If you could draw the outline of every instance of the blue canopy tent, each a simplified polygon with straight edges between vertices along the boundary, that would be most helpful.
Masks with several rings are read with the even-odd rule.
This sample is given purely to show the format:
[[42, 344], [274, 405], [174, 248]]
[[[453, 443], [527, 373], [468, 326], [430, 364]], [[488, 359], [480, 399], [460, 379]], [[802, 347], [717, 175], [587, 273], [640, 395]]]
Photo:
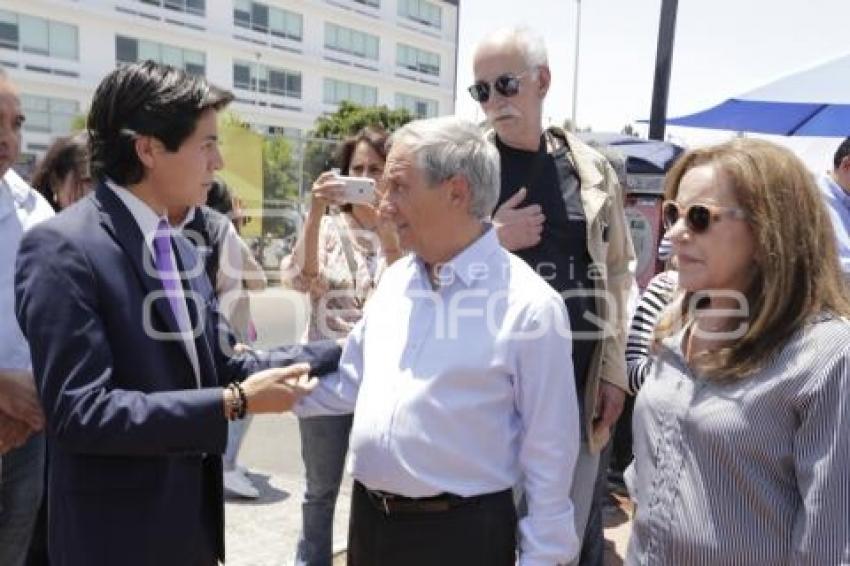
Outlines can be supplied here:
[[668, 125], [762, 133], [789, 136], [850, 137], [850, 54], [771, 82], [762, 87], [737, 97], [731, 98], [712, 108], [694, 114], [666, 120]]

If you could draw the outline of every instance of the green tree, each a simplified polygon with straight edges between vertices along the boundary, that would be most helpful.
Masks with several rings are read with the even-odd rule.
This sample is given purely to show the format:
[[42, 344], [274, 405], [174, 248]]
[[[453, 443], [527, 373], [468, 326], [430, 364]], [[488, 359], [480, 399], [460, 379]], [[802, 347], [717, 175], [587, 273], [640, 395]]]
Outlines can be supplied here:
[[298, 187], [298, 165], [293, 156], [293, 150], [291, 142], [282, 136], [264, 138], [262, 146], [264, 198], [268, 200], [272, 199], [277, 200], [295, 199], [299, 198]]
[[336, 112], [317, 118], [312, 133], [313, 137], [328, 139], [341, 139], [358, 131], [368, 125], [379, 125], [388, 131], [393, 131], [415, 118], [407, 109], [397, 109], [391, 110], [385, 106], [366, 107], [347, 101], [342, 101]]
[[[291, 207], [299, 198], [298, 184], [299, 164], [293, 150], [293, 143], [285, 137], [265, 135], [262, 141], [263, 208], [262, 229], [263, 234], [271, 233], [281, 237], [294, 229], [286, 214], [280, 214], [280, 209]], [[244, 121], [235, 111], [228, 109], [220, 114], [219, 123], [223, 126], [235, 126], [249, 130], [251, 125]], [[276, 210], [274, 214], [269, 213], [272, 209]]]
[[392, 132], [415, 118], [407, 109], [398, 109], [392, 110], [384, 106], [366, 107], [344, 100], [334, 113], [321, 116], [316, 120], [304, 150], [304, 173], [302, 179], [303, 191], [308, 191], [314, 179], [322, 172], [332, 167], [334, 154], [339, 141], [346, 137], [354, 134], [364, 127], [372, 125], [379, 125], [389, 132]]
[[71, 124], [71, 133], [72, 135], [86, 130], [86, 126], [88, 117], [88, 112], [83, 112], [85, 113], [75, 115], [72, 119]]

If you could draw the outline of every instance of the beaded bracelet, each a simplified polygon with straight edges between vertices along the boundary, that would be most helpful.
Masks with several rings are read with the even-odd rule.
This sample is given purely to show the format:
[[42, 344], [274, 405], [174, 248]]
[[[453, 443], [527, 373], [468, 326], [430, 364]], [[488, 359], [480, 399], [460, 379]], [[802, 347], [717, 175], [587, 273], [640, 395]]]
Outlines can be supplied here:
[[232, 384], [235, 388], [237, 390], [240, 401], [238, 413], [237, 418], [241, 420], [245, 418], [247, 411], [247, 398], [241, 383], [239, 382], [232, 382]]
[[228, 405], [227, 418], [230, 421], [235, 421], [243, 410], [243, 397], [240, 395], [239, 390], [234, 383], [229, 383], [226, 388], [231, 392], [230, 400]]

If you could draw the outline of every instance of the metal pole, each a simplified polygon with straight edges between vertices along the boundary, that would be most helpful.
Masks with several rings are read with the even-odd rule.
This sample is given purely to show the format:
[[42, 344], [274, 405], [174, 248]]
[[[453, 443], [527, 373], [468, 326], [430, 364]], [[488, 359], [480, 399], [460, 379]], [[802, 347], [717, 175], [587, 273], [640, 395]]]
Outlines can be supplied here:
[[678, 0], [662, 0], [658, 37], [656, 64], [653, 88], [649, 133], [649, 138], [664, 141], [670, 80], [677, 13]]
[[576, 0], [576, 19], [575, 42], [575, 51], [574, 72], [573, 85], [572, 108], [572, 112], [571, 119], [573, 127], [578, 131], [578, 126], [576, 121], [577, 117], [578, 76], [579, 68], [580, 29], [581, 17], [581, 0]]

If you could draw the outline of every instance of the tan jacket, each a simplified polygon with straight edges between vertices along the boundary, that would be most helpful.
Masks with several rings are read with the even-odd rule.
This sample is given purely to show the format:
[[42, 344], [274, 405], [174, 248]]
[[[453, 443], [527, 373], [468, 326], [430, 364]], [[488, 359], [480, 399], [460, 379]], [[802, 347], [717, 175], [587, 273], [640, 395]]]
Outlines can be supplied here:
[[[606, 329], [605, 336], [599, 343], [590, 364], [585, 387], [584, 409], [587, 440], [591, 452], [598, 452], [608, 440], [608, 435], [593, 435], [592, 423], [600, 379], [612, 384], [628, 392], [625, 359], [625, 343], [628, 326], [627, 301], [635, 280], [631, 265], [636, 257], [624, 213], [624, 198], [615, 172], [606, 159], [575, 136], [558, 128], [548, 128], [549, 152], [554, 151], [565, 141], [570, 150], [568, 154], [580, 179], [581, 196], [587, 223], [588, 250], [594, 266], [596, 289], [599, 294], [597, 301], [597, 313], [602, 322], [598, 326]], [[488, 137], [495, 142], [495, 132], [490, 131]]]

